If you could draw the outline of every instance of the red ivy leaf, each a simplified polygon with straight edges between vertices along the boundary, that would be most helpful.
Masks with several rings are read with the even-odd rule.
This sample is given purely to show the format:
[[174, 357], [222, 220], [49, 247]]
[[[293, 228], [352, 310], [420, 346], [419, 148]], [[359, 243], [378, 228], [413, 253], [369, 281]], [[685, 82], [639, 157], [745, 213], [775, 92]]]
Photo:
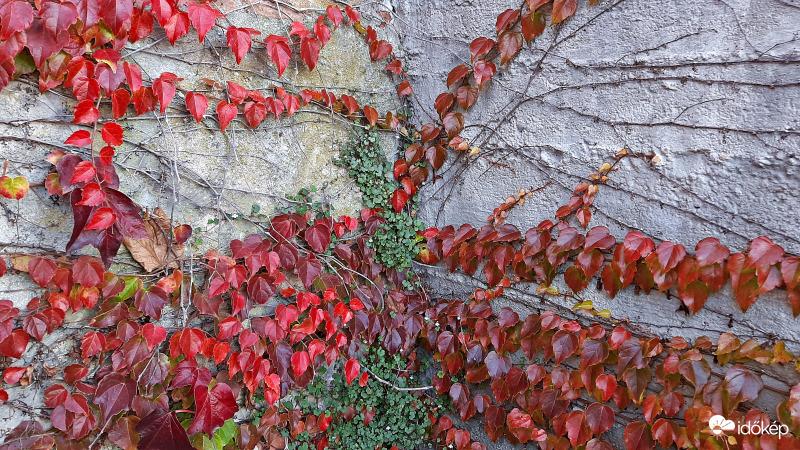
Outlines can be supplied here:
[[270, 58], [277, 67], [279, 79], [281, 77], [287, 67], [292, 55], [292, 52], [288, 44], [286, 37], [274, 35], [271, 35], [266, 38], [267, 51]]
[[103, 230], [109, 228], [116, 222], [117, 218], [113, 210], [109, 207], [102, 207], [97, 209], [94, 214], [84, 228], [84, 230]]
[[81, 340], [82, 358], [88, 358], [101, 352], [105, 349], [106, 341], [105, 337], [102, 333], [96, 332], [88, 332]]
[[240, 64], [242, 59], [250, 49], [252, 45], [252, 36], [262, 34], [258, 31], [250, 28], [241, 28], [230, 26], [226, 32], [227, 44], [231, 49], [235, 56], [238, 64]]
[[384, 58], [388, 56], [392, 53], [393, 48], [391, 44], [384, 40], [374, 41], [370, 46], [370, 57], [376, 61]]
[[71, 145], [79, 147], [87, 147], [91, 145], [93, 140], [89, 131], [85, 130], [78, 130], [71, 135], [64, 143], [66, 145]]
[[179, 12], [171, 16], [164, 28], [168, 39], [172, 45], [181, 37], [187, 34], [190, 28], [190, 20], [188, 14], [185, 12]]
[[[0, 30], [3, 30], [0, 34], [0, 39], [7, 40], [15, 33], [19, 31], [25, 31], [31, 24], [34, 18], [33, 13], [33, 9], [27, 1], [18, 0], [14, 1], [6, 2], [0, 8]], [[47, 19], [43, 15], [42, 18]]]
[[188, 16], [192, 24], [197, 30], [200, 42], [202, 43], [206, 34], [215, 24], [217, 18], [224, 17], [221, 13], [206, 3], [202, 4], [199, 4], [195, 2], [189, 2], [187, 8]]
[[220, 125], [220, 131], [224, 131], [228, 126], [233, 119], [235, 119], [238, 114], [238, 109], [236, 105], [225, 101], [221, 101], [217, 106], [217, 112], [218, 118]]
[[450, 87], [464, 78], [469, 72], [469, 68], [464, 65], [459, 65], [452, 69], [449, 73], [447, 79], [447, 87]]
[[408, 195], [403, 189], [397, 189], [392, 193], [391, 203], [396, 213], [400, 213], [409, 200]]
[[164, 72], [157, 78], [153, 82], [152, 88], [161, 106], [160, 113], [163, 114], [173, 99], [176, 92], [176, 88], [174, 83], [182, 80], [172, 73]]
[[132, 401], [137, 392], [137, 384], [135, 380], [124, 376], [118, 373], [110, 373], [101, 379], [97, 386], [93, 403], [99, 405], [104, 421], [108, 421], [112, 417], [120, 412], [129, 410]]
[[331, 5], [326, 8], [327, 15], [328, 17], [334, 25], [334, 31], [341, 24], [343, 20], [343, 16], [340, 9], [335, 6]]
[[136, 430], [139, 434], [140, 440], [137, 448], [140, 450], [160, 450], [166, 448], [177, 450], [195, 450], [190, 442], [186, 431], [178, 420], [175, 412], [167, 412], [158, 408], [153, 410], [143, 418], [136, 426]]
[[95, 122], [99, 117], [99, 111], [95, 108], [92, 100], [84, 100], [74, 107], [74, 116], [73, 123], [86, 124], [90, 124]]
[[301, 59], [305, 62], [309, 69], [309, 71], [313, 71], [319, 59], [320, 47], [319, 41], [315, 38], [309, 38], [307, 37], [302, 39], [300, 47], [301, 51]]
[[103, 140], [108, 144], [114, 146], [120, 146], [123, 142], [123, 134], [124, 132], [121, 126], [114, 122], [107, 122], [103, 127], [101, 133]]
[[[577, 8], [577, 0], [554, 0], [553, 4], [552, 13], [552, 24], [556, 24], [568, 18], [574, 14]], [[626, 433], [627, 435], [627, 428]]]
[[193, 92], [186, 93], [185, 101], [187, 108], [198, 124], [201, 121], [208, 107], [208, 100], [206, 96], [202, 94]]
[[25, 351], [29, 340], [29, 336], [27, 332], [18, 329], [11, 332], [0, 344], [0, 354], [7, 357], [16, 359], [20, 358]]
[[345, 363], [345, 372], [346, 380], [349, 387], [353, 380], [357, 378], [360, 373], [360, 368], [361, 370], [360, 364], [356, 359], [352, 358]]
[[226, 383], [217, 383], [214, 387], [209, 390], [206, 386], [199, 386], [194, 390], [197, 407], [197, 411], [195, 417], [187, 431], [191, 435], [203, 430], [207, 435], [212, 436], [215, 429], [223, 425], [225, 421], [233, 417], [238, 410], [238, 405], [231, 389]]

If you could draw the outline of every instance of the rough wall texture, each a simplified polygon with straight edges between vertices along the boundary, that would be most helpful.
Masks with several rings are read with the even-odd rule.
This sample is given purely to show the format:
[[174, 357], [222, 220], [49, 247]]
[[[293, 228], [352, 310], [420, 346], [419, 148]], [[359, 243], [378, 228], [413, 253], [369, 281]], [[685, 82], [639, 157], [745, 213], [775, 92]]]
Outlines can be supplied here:
[[[126, 142], [119, 148], [114, 160], [121, 179], [121, 190], [150, 211], [160, 206], [174, 221], [201, 228], [193, 250], [201, 253], [210, 248], [226, 248], [228, 241], [262, 231], [262, 225], [280, 207], [288, 205], [283, 197], [314, 184], [337, 215], [357, 213], [361, 208], [360, 193], [348, 177], [346, 171], [332, 163], [352, 129], [351, 123], [318, 109], [308, 108], [278, 122], [268, 118], [258, 127], [251, 130], [241, 114], [222, 134], [211, 107], [202, 123], [197, 124], [184, 108], [183, 93], [179, 92], [166, 114], [150, 114], [122, 119]], [[123, 57], [140, 65], [146, 80], [157, 78], [162, 72], [171, 72], [183, 78], [179, 88], [208, 94], [213, 108], [222, 95], [200, 79], [236, 82], [247, 88], [265, 90], [275, 85], [297, 92], [303, 89], [330, 89], [338, 95], [349, 94], [361, 104], [370, 104], [382, 111], [396, 110], [400, 105], [393, 80], [382, 70], [384, 65], [370, 61], [367, 45], [352, 27], [344, 26], [332, 32], [332, 40], [322, 50], [317, 68], [310, 74], [302, 62], [294, 59], [280, 80], [262, 45], [254, 49], [238, 67], [219, 28], [212, 30], [200, 45], [194, 32], [170, 46], [161, 29], [151, 38], [126, 47]], [[0, 161], [9, 160], [9, 174], [27, 176], [33, 186], [29, 195], [18, 202], [0, 200], [0, 251], [63, 252], [73, 225], [68, 200], [49, 197], [42, 183], [51, 165], [43, 159], [56, 148], [74, 152], [75, 148], [61, 145], [69, 135], [83, 126], [71, 124], [74, 99], [55, 91], [40, 93], [35, 78], [22, 78], [0, 92]], [[258, 29], [263, 35], [284, 34], [293, 20], [302, 20], [309, 16], [284, 4], [280, 11], [263, 3], [251, 11], [242, 7], [248, 4], [230, 0], [222, 5], [231, 24]], [[10, 299], [21, 309], [41, 290], [23, 273], [12, 271], [0, 279], [0, 298]], [[42, 405], [41, 391], [16, 387], [12, 397], [19, 399], [12, 405], [0, 405], [0, 437], [24, 418], [18, 407]], [[40, 354], [26, 353], [24, 363], [43, 358], [51, 364], [65, 365], [75, 362], [68, 354], [74, 342], [61, 332], [46, 336]], [[115, 270], [122, 273], [138, 272], [141, 268], [122, 248]], [[310, 8], [315, 17], [324, 9], [325, 1], [292, 2], [299, 8]], [[387, 152], [393, 152], [397, 143], [389, 137], [383, 140]], [[110, 118], [110, 103], [101, 108], [101, 118]], [[259, 214], [253, 214], [253, 205], [259, 205]], [[80, 252], [93, 253], [89, 246]], [[384, 37], [396, 42], [391, 34]]]
[[[445, 178], [424, 189], [420, 214], [430, 227], [468, 222], [480, 226], [496, 206], [519, 189], [554, 182], [512, 213], [510, 221], [525, 230], [552, 216], [559, 205], [566, 204], [575, 184], [622, 148], [658, 155], [662, 161], [651, 165], [628, 159], [598, 195], [593, 225], [606, 225], [618, 239], [634, 228], [657, 240], [671, 240], [692, 249], [700, 239], [713, 235], [736, 251], [744, 250], [749, 239], [766, 234], [792, 254], [800, 251], [798, 188], [800, 184], [800, 39], [800, 8], [787, 2], [639, 1], [598, 2], [594, 7], [580, 7], [576, 16], [564, 24], [549, 28], [493, 79], [467, 117], [467, 134], [485, 158], [458, 158], [439, 174]], [[494, 23], [485, 19], [517, 5], [514, 1], [407, 1], [399, 2], [398, 14], [413, 25], [402, 40], [417, 93], [428, 106], [443, 89], [448, 69], [469, 61], [468, 42], [479, 36], [494, 37]], [[627, 291], [613, 300], [589, 291], [586, 295], [617, 317], [627, 317], [664, 335], [684, 334], [688, 337], [729, 330], [743, 336], [765, 339], [776, 335], [800, 349], [800, 319], [793, 319], [783, 293], [763, 297], [746, 316], [738, 312], [728, 290], [710, 299], [705, 309], [691, 318], [675, 312], [678, 302], [663, 295], [637, 296]], [[445, 291], [460, 294], [470, 291], [468, 280], [437, 276], [436, 282]]]
[[[714, 236], [735, 250], [743, 250], [748, 240], [766, 234], [791, 253], [800, 253], [800, 199], [800, 25], [800, 3], [796, 0], [687, 0], [681, 1], [601, 0], [591, 9], [581, 0], [577, 15], [564, 24], [550, 28], [486, 85], [477, 105], [467, 115], [467, 137], [482, 149], [481, 159], [452, 158], [439, 180], [423, 189], [420, 215], [428, 226], [482, 224], [493, 208], [519, 189], [551, 184], [514, 212], [509, 221], [526, 229], [552, 216], [557, 206], [566, 203], [575, 184], [621, 148], [660, 155], [661, 163], [625, 162], [597, 197], [594, 225], [605, 225], [619, 238], [634, 228], [655, 239], [681, 243], [690, 249], [703, 237]], [[211, 118], [198, 125], [178, 106], [165, 116], [133, 118], [123, 122], [129, 139], [118, 157], [124, 190], [150, 209], [160, 206], [179, 221], [202, 227], [207, 246], [258, 228], [248, 221], [253, 203], [269, 213], [279, 197], [309, 185], [331, 184], [326, 191], [338, 211], [349, 213], [358, 209], [358, 193], [331, 160], [349, 128], [326, 115], [310, 112], [251, 130], [240, 120], [223, 136]], [[468, 43], [478, 36], [494, 37], [494, 16], [520, 2], [505, 0], [395, 0], [391, 2], [369, 2], [366, 9], [393, 10], [396, 18], [381, 33], [400, 45], [416, 92], [429, 112], [452, 66], [469, 62]], [[710, 299], [703, 310], [691, 317], [677, 311], [678, 300], [664, 295], [635, 295], [628, 289], [612, 300], [591, 288], [583, 294], [597, 306], [664, 336], [716, 336], [724, 330], [763, 341], [779, 337], [794, 351], [800, 350], [800, 320], [792, 318], [783, 292], [763, 296], [746, 315], [738, 311], [727, 288]], [[77, 128], [69, 124], [72, 101], [56, 93], [40, 94], [34, 85], [20, 80], [0, 94], [0, 154], [34, 182], [41, 182], [48, 168], [42, 159]], [[186, 89], [203, 89], [201, 78], [237, 81], [248, 87], [270, 87], [278, 78], [262, 53], [236, 69], [219, 33], [200, 45], [188, 37], [178, 48], [153, 40], [129, 47], [128, 54], [153, 78], [164, 70], [180, 74]], [[297, 87], [325, 87], [348, 93], [382, 111], [398, 107], [393, 82], [368, 60], [362, 40], [350, 29], [340, 29], [322, 52], [319, 71], [309, 75], [300, 64], [289, 69], [283, 80]], [[63, 250], [72, 224], [64, 204], [54, 205], [41, 187], [18, 204], [6, 203], [0, 218], [0, 246]], [[231, 23], [281, 34], [292, 9], [258, 8], [267, 18], [254, 15], [231, 3]], [[481, 281], [420, 266], [435, 294], [465, 298]], [[557, 307], [566, 310], [572, 305], [556, 298], [544, 298], [524, 289], [511, 290], [502, 302], [523, 311]], [[2, 278], [2, 296], [22, 304], [30, 298], [30, 288], [14, 276]], [[243, 214], [248, 220], [228, 220], [225, 214]], [[775, 386], [787, 387], [776, 373]], [[220, 225], [207, 224], [218, 217]]]
[[[513, 212], [509, 220], [524, 231], [553, 216], [557, 207], [567, 203], [575, 184], [624, 147], [643, 153], [656, 153], [662, 162], [626, 161], [598, 195], [592, 226], [606, 225], [618, 239], [634, 228], [655, 239], [682, 243], [690, 250], [704, 237], [715, 236], [735, 251], [743, 251], [750, 239], [766, 234], [792, 254], [800, 251], [800, 114], [800, 1], [650, 1], [600, 1], [591, 9], [581, 0], [577, 14], [566, 23], [548, 29], [490, 81], [466, 118], [466, 134], [485, 158], [459, 158], [439, 173], [444, 178], [424, 189], [420, 215], [429, 227], [470, 223], [478, 227], [505, 198], [523, 188], [552, 184]], [[746, 314], [742, 314], [731, 295], [729, 286], [709, 299], [704, 309], [691, 317], [677, 310], [680, 302], [675, 296], [634, 294], [633, 289], [624, 290], [613, 300], [592, 285], [580, 295], [595, 305], [661, 336], [712, 337], [726, 331], [763, 341], [778, 338], [795, 350], [800, 349], [800, 320], [792, 317], [784, 291], [762, 296]], [[403, 44], [416, 92], [427, 107], [446, 87], [444, 82], [451, 67], [469, 62], [468, 43], [480, 36], [495, 38], [494, 22], [484, 19], [520, 5], [515, 0], [398, 0], [397, 12], [405, 24]], [[436, 295], [466, 298], [481, 282], [474, 278], [420, 265]], [[497, 306], [509, 305], [523, 313], [556, 306], [566, 313], [574, 301], [535, 295], [535, 285], [508, 290]], [[784, 389], [797, 374], [775, 374], [771, 383]]]

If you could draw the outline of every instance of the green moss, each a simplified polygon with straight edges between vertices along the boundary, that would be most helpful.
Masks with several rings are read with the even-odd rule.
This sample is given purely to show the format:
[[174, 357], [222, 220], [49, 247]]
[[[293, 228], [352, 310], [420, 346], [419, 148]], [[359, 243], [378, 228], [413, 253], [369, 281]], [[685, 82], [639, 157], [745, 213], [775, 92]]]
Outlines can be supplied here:
[[[387, 158], [380, 143], [380, 137], [375, 130], [358, 130], [351, 134], [351, 138], [341, 149], [340, 158], [334, 161], [339, 165], [347, 169], [351, 178], [355, 181], [362, 193], [364, 203], [367, 208], [382, 210], [378, 215], [387, 221], [381, 225], [371, 239], [370, 245], [377, 255], [376, 259], [386, 267], [401, 270], [409, 270], [413, 259], [417, 252], [417, 232], [423, 229], [423, 224], [403, 211], [396, 213], [390, 202], [391, 194], [401, 186], [392, 178], [392, 165]], [[414, 209], [416, 202], [416, 196], [409, 200], [408, 207]]]

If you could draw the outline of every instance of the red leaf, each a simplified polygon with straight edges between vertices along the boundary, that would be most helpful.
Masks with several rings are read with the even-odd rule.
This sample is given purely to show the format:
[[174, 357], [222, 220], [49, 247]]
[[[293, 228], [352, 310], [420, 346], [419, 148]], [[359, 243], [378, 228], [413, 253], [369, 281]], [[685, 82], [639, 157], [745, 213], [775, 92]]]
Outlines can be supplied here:
[[[26, 31], [33, 21], [33, 9], [27, 1], [17, 0], [15, 1], [5, 2], [0, 9], [0, 30], [3, 30], [0, 34], [0, 39], [5, 40], [10, 39], [13, 34], [19, 31]], [[42, 19], [47, 19], [44, 15]], [[46, 30], [48, 28], [45, 24]]]
[[523, 36], [519, 32], [511, 31], [505, 31], [498, 39], [497, 45], [499, 49], [501, 57], [501, 65], [504, 64], [513, 58], [522, 47]]
[[126, 28], [126, 22], [132, 17], [133, 11], [133, 2], [130, 0], [99, 0], [97, 5], [99, 13], [98, 15], [115, 34], [120, 35], [122, 30]]
[[235, 104], [229, 103], [223, 100], [217, 106], [217, 112], [218, 118], [220, 125], [220, 131], [224, 131], [228, 126], [233, 119], [235, 119], [238, 114], [238, 109]]
[[[36, 66], [40, 68], [43, 67], [47, 59], [61, 50], [66, 39], [66, 33], [62, 33], [58, 39], [54, 38], [45, 28], [42, 20], [37, 18], [31, 23], [29, 28], [21, 35], [26, 43]], [[11, 12], [11, 9], [20, 3], [20, 1], [6, 3], [7, 11]], [[6, 17], [6, 13], [0, 13], [0, 21], [5, 21]], [[2, 24], [3, 35], [6, 30], [5, 24]], [[13, 67], [9, 75], [14, 75]], [[12, 46], [15, 39], [16, 38], [12, 38]], [[9, 18], [13, 21], [13, 16]], [[0, 38], [5, 40], [7, 38]]]
[[521, 11], [519, 10], [508, 9], [500, 14], [497, 19], [496, 24], [496, 32], [499, 34], [504, 30], [510, 26], [519, 16]]
[[265, 105], [261, 103], [251, 101], [246, 103], [244, 107], [244, 114], [247, 121], [251, 128], [255, 128], [257, 126], [263, 121], [266, 116], [267, 111]]
[[71, 135], [63, 144], [76, 146], [81, 147], [87, 147], [91, 145], [93, 140], [89, 131], [85, 130], [78, 130]]
[[363, 111], [366, 118], [370, 124], [370, 126], [375, 126], [379, 118], [377, 111], [373, 108], [370, 106], [366, 105], [363, 107]]
[[104, 421], [108, 421], [115, 415], [123, 411], [129, 410], [132, 401], [137, 392], [137, 381], [117, 373], [110, 373], [102, 378], [97, 387], [93, 403], [99, 405], [102, 415]]
[[163, 114], [173, 99], [176, 92], [176, 88], [174, 83], [182, 80], [172, 73], [164, 72], [157, 78], [153, 82], [152, 88], [154, 93], [158, 99], [161, 106], [160, 113]]
[[344, 94], [340, 97], [342, 103], [347, 109], [350, 115], [358, 111], [358, 104], [356, 100], [352, 97], [348, 95]]
[[105, 271], [101, 261], [95, 258], [88, 256], [81, 256], [74, 264], [72, 270], [72, 276], [74, 281], [88, 288], [96, 286], [103, 282]]
[[148, 36], [152, 33], [154, 24], [154, 17], [150, 10], [142, 10], [138, 8], [133, 10], [133, 14], [131, 21], [130, 31], [128, 33], [128, 38], [131, 43], [134, 43]]
[[391, 203], [396, 213], [400, 213], [408, 201], [408, 194], [404, 190], [400, 189], [396, 189], [392, 194]]
[[309, 69], [309, 71], [313, 71], [319, 59], [320, 47], [319, 41], [315, 38], [303, 38], [300, 45], [301, 53], [301, 59], [305, 62]]
[[650, 426], [644, 422], [638, 421], [627, 424], [624, 433], [624, 440], [628, 450], [652, 450], [655, 446], [655, 441], [653, 441], [651, 434]]
[[477, 100], [479, 94], [478, 90], [474, 87], [469, 85], [461, 86], [457, 89], [456, 95], [458, 103], [463, 107], [461, 108], [467, 109], [473, 105]]
[[167, 23], [164, 27], [169, 42], [173, 45], [181, 37], [187, 34], [190, 28], [190, 20], [188, 14], [185, 12], [179, 12], [176, 14], [172, 15]]
[[194, 390], [197, 407], [197, 412], [192, 422], [187, 431], [191, 435], [203, 430], [207, 435], [212, 436], [215, 429], [223, 425], [225, 421], [233, 417], [238, 410], [238, 405], [231, 389], [226, 383], [217, 383], [214, 387], [209, 390], [204, 386], [199, 386]]
[[484, 83], [494, 76], [496, 70], [496, 66], [492, 62], [488, 62], [483, 60], [480, 60], [475, 63], [473, 68], [474, 74], [475, 79], [479, 89], [482, 88], [483, 83]]
[[186, 94], [185, 101], [187, 108], [193, 117], [195, 118], [197, 123], [201, 121], [208, 107], [208, 100], [205, 95], [198, 93], [190, 92]]
[[329, 28], [324, 24], [323, 20], [323, 16], [320, 16], [317, 22], [314, 26], [314, 34], [316, 38], [320, 41], [322, 48], [329, 42], [331, 36]]
[[412, 89], [410, 85], [409, 81], [405, 80], [405, 81], [401, 82], [399, 86], [398, 87], [397, 94], [402, 96], [411, 94], [413, 90]]
[[108, 144], [114, 146], [120, 146], [123, 142], [123, 134], [124, 132], [121, 126], [114, 122], [107, 122], [103, 127], [101, 133], [103, 140]]
[[343, 16], [340, 9], [335, 6], [331, 5], [326, 8], [327, 15], [328, 17], [334, 25], [334, 31], [340, 25], [343, 20]]
[[147, 343], [149, 351], [152, 351], [155, 347], [166, 339], [166, 329], [159, 325], [157, 326], [151, 323], [146, 323], [142, 328], [141, 332]]
[[385, 69], [391, 72], [396, 74], [400, 74], [404, 72], [401, 61], [397, 59], [394, 59], [394, 60], [385, 66]]
[[360, 13], [352, 8], [352, 7], [348, 5], [348, 6], [345, 7], [345, 11], [351, 24], [353, 24], [360, 21]]
[[28, 368], [26, 367], [8, 367], [3, 373], [3, 382], [6, 384], [14, 384], [18, 382], [22, 377], [25, 373]]
[[361, 365], [356, 359], [352, 358], [345, 363], [345, 372], [346, 380], [349, 387], [353, 380], [357, 378], [360, 373]]
[[17, 329], [11, 332], [0, 344], [0, 354], [7, 357], [16, 359], [20, 358], [25, 351], [29, 340], [29, 335], [25, 331]]
[[[554, 0], [553, 4], [552, 13], [552, 24], [554, 25], [568, 18], [574, 14], [577, 8], [577, 0]], [[627, 435], [627, 428], [626, 433]]]
[[294, 352], [291, 358], [291, 362], [294, 373], [297, 378], [304, 373], [307, 369], [310, 363], [310, 358], [308, 352], [304, 351]]
[[325, 224], [321, 223], [308, 228], [305, 232], [305, 237], [311, 248], [315, 251], [321, 253], [325, 251], [331, 242], [331, 233], [330, 228]]
[[464, 78], [469, 72], [469, 68], [464, 65], [460, 65], [453, 68], [449, 73], [447, 79], [447, 87], [450, 87]]
[[297, 262], [295, 269], [295, 273], [299, 276], [305, 287], [311, 286], [315, 279], [321, 275], [322, 271], [322, 264], [315, 256], [310, 255], [306, 258], [300, 258]]
[[600, 391], [603, 402], [608, 401], [612, 397], [618, 386], [616, 378], [613, 375], [603, 374], [599, 375], [595, 381], [595, 387]]
[[784, 254], [784, 250], [781, 246], [774, 244], [770, 238], [764, 236], [760, 236], [753, 240], [750, 244], [745, 262], [746, 268], [756, 268], [774, 265], [780, 261]]
[[136, 432], [135, 427], [140, 421], [139, 417], [131, 416], [124, 416], [117, 420], [110, 429], [108, 435], [109, 441], [123, 449], [130, 450], [137, 448], [139, 441], [139, 434]]
[[237, 318], [233, 317], [229, 317], [220, 322], [219, 327], [219, 332], [217, 338], [219, 340], [225, 340], [230, 338], [238, 334], [242, 331], [242, 324]]
[[471, 59], [473, 62], [479, 57], [486, 54], [494, 48], [495, 42], [491, 39], [483, 37], [479, 37], [473, 41], [470, 45]]
[[99, 111], [95, 108], [92, 100], [84, 100], [74, 107], [74, 116], [73, 123], [86, 124], [90, 124], [95, 122], [99, 117]]
[[540, 13], [536, 13], [532, 14], [526, 11], [521, 18], [521, 27], [522, 33], [526, 41], [529, 42], [535, 37], [541, 34], [544, 30], [546, 25], [544, 15]]
[[136, 426], [136, 430], [139, 434], [140, 440], [137, 448], [140, 450], [160, 450], [166, 448], [177, 450], [192, 450], [194, 449], [189, 440], [186, 431], [178, 420], [175, 412], [167, 412], [158, 408], [153, 410], [143, 418]]
[[271, 35], [266, 38], [267, 51], [270, 58], [277, 66], [279, 79], [281, 77], [287, 67], [292, 55], [292, 52], [287, 42], [287, 38], [282, 36]]
[[[235, 56], [238, 64], [240, 64], [242, 59], [250, 49], [252, 45], [252, 36], [262, 34], [258, 31], [250, 28], [241, 28], [230, 26], [226, 32], [227, 44], [231, 49]], [[269, 50], [271, 58], [273, 53]]]
[[85, 182], [93, 178], [97, 173], [96, 166], [89, 161], [81, 161], [75, 166], [73, 174], [70, 181], [70, 184], [74, 184], [81, 183]]
[[596, 437], [613, 427], [615, 415], [612, 409], [608, 406], [597, 403], [592, 403], [585, 411], [586, 419], [586, 423]]
[[107, 207], [102, 207], [97, 209], [83, 230], [103, 230], [112, 226], [117, 221], [117, 217], [111, 208]]
[[199, 4], [195, 2], [189, 2], [187, 9], [189, 18], [192, 24], [197, 30], [200, 42], [202, 43], [206, 34], [215, 24], [216, 19], [224, 16], [221, 13], [207, 4]]
[[105, 337], [102, 333], [96, 332], [88, 332], [81, 340], [82, 358], [88, 358], [101, 352], [105, 349], [106, 341]]
[[376, 61], [384, 58], [391, 55], [393, 48], [391, 44], [384, 40], [374, 41], [370, 46], [370, 57]]
[[573, 333], [562, 330], [558, 330], [552, 338], [553, 351], [555, 356], [555, 363], [559, 364], [572, 355], [577, 350], [578, 344], [578, 337]]

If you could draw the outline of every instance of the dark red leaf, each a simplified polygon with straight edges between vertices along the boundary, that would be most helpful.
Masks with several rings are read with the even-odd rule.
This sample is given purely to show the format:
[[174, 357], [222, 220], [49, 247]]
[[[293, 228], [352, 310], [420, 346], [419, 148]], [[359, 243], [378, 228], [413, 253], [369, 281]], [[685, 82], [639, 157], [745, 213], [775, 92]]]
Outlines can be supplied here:
[[191, 435], [203, 430], [207, 435], [212, 436], [215, 429], [223, 425], [225, 421], [233, 417], [238, 410], [238, 405], [231, 389], [226, 383], [218, 383], [210, 390], [204, 386], [198, 386], [194, 391], [197, 410], [195, 417], [187, 431]]
[[186, 431], [178, 420], [175, 412], [167, 412], [161, 409], [155, 409], [145, 416], [136, 426], [136, 431], [139, 433], [140, 439], [138, 446], [138, 450], [160, 450], [166, 448], [177, 450], [193, 450], [194, 448], [190, 442]]

